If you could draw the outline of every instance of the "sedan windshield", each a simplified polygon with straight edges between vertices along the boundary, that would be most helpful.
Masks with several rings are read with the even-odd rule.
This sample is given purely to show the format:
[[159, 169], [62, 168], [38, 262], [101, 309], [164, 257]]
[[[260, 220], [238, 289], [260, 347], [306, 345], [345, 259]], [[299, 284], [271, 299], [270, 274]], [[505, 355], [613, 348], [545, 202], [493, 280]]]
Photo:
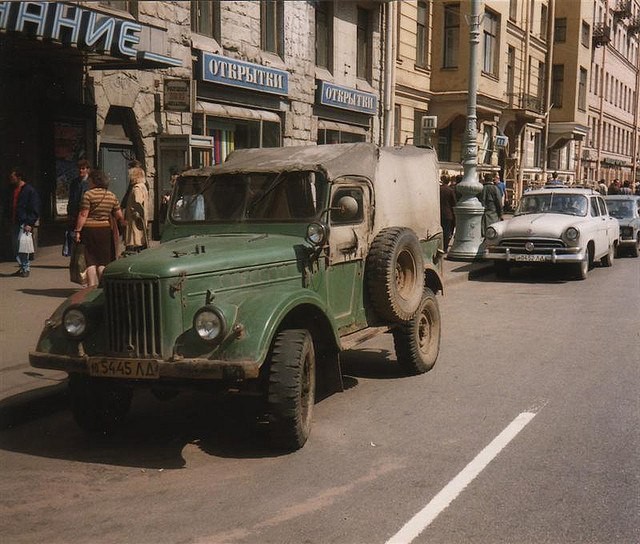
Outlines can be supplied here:
[[327, 186], [323, 174], [307, 171], [296, 171], [292, 172], [222, 174], [209, 177], [184, 177], [179, 179], [174, 190], [170, 215], [173, 222], [234, 223], [260, 221], [290, 222], [295, 221], [308, 221], [316, 218], [323, 209]]
[[634, 217], [633, 212], [633, 200], [619, 200], [607, 199], [606, 201], [607, 205], [610, 215], [618, 219], [628, 219]]
[[529, 195], [524, 195], [519, 204], [514, 215], [534, 214], [539, 213], [554, 213], [579, 216], [586, 216], [588, 208], [588, 203], [587, 199], [584, 195], [560, 193], [555, 191], [547, 194]]

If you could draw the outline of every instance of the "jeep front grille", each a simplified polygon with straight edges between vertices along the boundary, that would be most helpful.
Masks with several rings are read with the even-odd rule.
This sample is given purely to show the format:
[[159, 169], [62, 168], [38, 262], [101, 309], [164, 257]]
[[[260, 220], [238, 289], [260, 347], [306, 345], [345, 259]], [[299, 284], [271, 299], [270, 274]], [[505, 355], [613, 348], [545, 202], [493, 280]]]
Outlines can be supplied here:
[[500, 247], [509, 248], [515, 250], [524, 250], [526, 242], [531, 242], [538, 251], [542, 250], [561, 249], [566, 247], [566, 245], [562, 240], [556, 239], [551, 239], [533, 238], [529, 239], [525, 238], [510, 238], [504, 239], [500, 242]]
[[123, 280], [107, 279], [105, 283], [106, 309], [106, 316], [109, 350], [112, 354], [132, 357], [155, 358], [160, 356], [162, 351], [161, 334], [160, 292], [159, 283], [154, 280]]

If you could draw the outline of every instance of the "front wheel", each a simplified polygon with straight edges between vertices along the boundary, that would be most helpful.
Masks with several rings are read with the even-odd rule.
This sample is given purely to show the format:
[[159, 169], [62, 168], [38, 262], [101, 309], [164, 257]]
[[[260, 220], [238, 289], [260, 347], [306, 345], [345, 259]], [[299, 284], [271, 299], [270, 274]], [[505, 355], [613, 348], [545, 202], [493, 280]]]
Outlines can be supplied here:
[[584, 259], [579, 263], [572, 265], [573, 269], [576, 279], [581, 280], [586, 280], [589, 268], [589, 256], [588, 251]]
[[435, 365], [439, 352], [441, 332], [441, 319], [438, 304], [434, 293], [429, 289], [425, 289], [421, 302], [413, 318], [409, 321], [400, 325], [393, 329], [394, 345], [398, 362], [404, 371], [411, 375], [415, 375], [427, 372]]
[[640, 254], [640, 233], [638, 233], [637, 239], [635, 245], [631, 247], [631, 256], [635, 258], [637, 258]]
[[83, 375], [70, 375], [69, 386], [72, 412], [75, 420], [79, 427], [86, 431], [107, 433], [112, 431], [123, 423], [130, 409], [133, 395], [133, 389], [109, 382], [102, 382]]
[[310, 433], [313, 409], [315, 401], [316, 372], [315, 365], [315, 353], [311, 334], [306, 330], [282, 330], [275, 338], [271, 354], [267, 402], [268, 434], [271, 443], [275, 448], [290, 451], [297, 450], [305, 444]]

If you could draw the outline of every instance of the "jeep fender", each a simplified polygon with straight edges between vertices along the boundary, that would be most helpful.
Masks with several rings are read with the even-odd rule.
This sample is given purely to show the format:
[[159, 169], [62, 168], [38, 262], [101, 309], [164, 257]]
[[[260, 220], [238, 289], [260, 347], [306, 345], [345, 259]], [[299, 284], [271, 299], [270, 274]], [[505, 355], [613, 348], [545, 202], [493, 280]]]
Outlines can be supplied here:
[[[288, 328], [305, 328], [316, 334], [322, 334], [326, 342], [339, 346], [339, 334], [335, 323], [329, 316], [326, 306], [319, 297], [309, 290], [301, 288], [295, 291], [274, 289], [259, 291], [243, 292], [242, 297], [234, 301], [232, 296], [225, 301], [237, 305], [238, 311], [235, 325], [240, 325], [243, 331], [238, 339], [226, 347], [225, 359], [248, 358], [264, 363], [273, 339], [278, 331], [284, 326]], [[269, 313], [265, 320], [265, 312]]]

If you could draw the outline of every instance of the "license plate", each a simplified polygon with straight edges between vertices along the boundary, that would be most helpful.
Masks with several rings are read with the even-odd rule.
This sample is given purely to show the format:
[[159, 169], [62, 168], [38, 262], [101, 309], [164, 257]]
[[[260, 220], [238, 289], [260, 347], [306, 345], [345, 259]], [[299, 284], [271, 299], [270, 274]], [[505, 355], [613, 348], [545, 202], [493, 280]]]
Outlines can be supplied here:
[[89, 363], [89, 375], [97, 377], [106, 377], [136, 379], [159, 379], [159, 364], [155, 361], [141, 361], [119, 360], [102, 360]]
[[514, 258], [515, 261], [534, 262], [544, 262], [547, 258], [543, 255], [532, 255], [522, 254], [520, 255], [515, 255]]

